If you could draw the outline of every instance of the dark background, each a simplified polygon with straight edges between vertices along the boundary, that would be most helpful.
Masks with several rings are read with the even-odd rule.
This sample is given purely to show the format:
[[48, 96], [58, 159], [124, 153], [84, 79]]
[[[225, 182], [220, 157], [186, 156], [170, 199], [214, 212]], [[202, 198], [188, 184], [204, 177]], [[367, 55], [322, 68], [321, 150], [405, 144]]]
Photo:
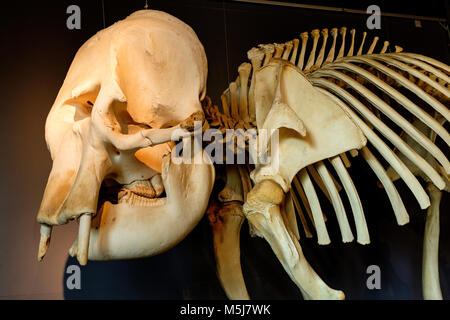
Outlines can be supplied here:
[[[78, 263], [66, 254], [76, 235], [76, 224], [54, 228], [51, 245], [43, 263], [36, 262], [39, 232], [35, 218], [51, 166], [51, 160], [44, 142], [44, 125], [46, 116], [55, 98], [77, 49], [99, 30], [144, 7], [145, 1], [87, 1], [73, 0], [56, 2], [40, 1], [23, 1], [2, 9], [0, 24], [1, 39], [0, 62], [2, 72], [0, 95], [2, 101], [0, 134], [3, 150], [0, 159], [1, 180], [0, 191], [0, 299], [93, 298], [129, 299], [134, 298], [171, 299], [226, 298], [216, 277], [211, 234], [206, 217], [188, 237], [172, 250], [158, 256], [133, 261], [93, 262], [82, 268], [82, 290], [65, 290], [65, 266]], [[425, 214], [402, 182], [396, 184], [409, 212], [411, 223], [402, 227], [397, 226], [389, 201], [383, 190], [377, 189], [375, 176], [363, 161], [355, 158], [350, 173], [362, 199], [371, 237], [371, 245], [341, 244], [339, 230], [331, 206], [325, 201], [320, 201], [330, 220], [327, 224], [332, 242], [330, 246], [318, 246], [315, 239], [306, 239], [301, 232], [301, 245], [308, 260], [318, 273], [331, 287], [344, 290], [348, 299], [421, 299], [421, 255]], [[260, 43], [282, 42], [298, 37], [299, 33], [317, 28], [345, 26], [366, 32], [366, 15], [220, 1], [177, 1], [149, 0], [150, 8], [165, 11], [183, 20], [193, 28], [204, 45], [209, 64], [208, 95], [218, 104], [220, 94], [237, 75], [237, 66], [247, 60], [246, 51]], [[284, 271], [267, 244], [263, 239], [249, 237], [245, 223], [241, 236], [242, 267], [250, 296], [255, 299], [300, 299], [301, 295]], [[421, 53], [449, 63], [448, 34], [440, 22], [421, 20], [422, 28], [417, 28], [411, 19], [382, 17], [381, 29], [371, 33], [368, 42], [375, 35], [380, 36], [379, 51], [383, 39], [401, 46], [407, 51]], [[410, 2], [364, 1], [358, 3], [330, 1], [296, 1], [304, 3], [365, 10], [369, 4], [378, 4], [382, 11], [447, 18], [449, 9], [447, 1]], [[440, 272], [443, 297], [450, 298], [450, 236], [447, 232], [450, 226], [448, 195], [444, 195], [441, 205]], [[66, 25], [66, 7], [75, 3], [81, 7], [81, 30], [67, 30]], [[366, 268], [373, 264], [380, 265], [382, 290], [366, 289]]]

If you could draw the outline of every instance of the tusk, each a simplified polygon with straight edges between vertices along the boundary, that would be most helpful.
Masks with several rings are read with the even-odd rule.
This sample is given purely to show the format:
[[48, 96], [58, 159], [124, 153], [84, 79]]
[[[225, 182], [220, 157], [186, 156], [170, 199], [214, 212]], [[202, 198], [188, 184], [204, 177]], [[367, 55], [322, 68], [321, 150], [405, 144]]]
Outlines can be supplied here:
[[52, 226], [45, 224], [41, 224], [40, 229], [40, 239], [38, 255], [38, 261], [42, 261], [47, 251], [50, 244], [51, 234], [52, 230]]
[[72, 257], [76, 257], [77, 255], [78, 243], [78, 239], [75, 239], [75, 240], [72, 245], [70, 249], [69, 250], [69, 255]]
[[77, 258], [79, 263], [83, 266], [87, 264], [89, 249], [90, 230], [91, 224], [92, 214], [86, 213], [80, 217], [79, 224], [78, 240], [77, 251]]

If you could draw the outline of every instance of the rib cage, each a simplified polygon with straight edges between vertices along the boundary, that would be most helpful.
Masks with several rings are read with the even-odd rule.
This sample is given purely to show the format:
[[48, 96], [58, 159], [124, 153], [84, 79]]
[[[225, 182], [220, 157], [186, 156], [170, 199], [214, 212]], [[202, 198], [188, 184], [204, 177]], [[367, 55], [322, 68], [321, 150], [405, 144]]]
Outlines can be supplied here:
[[[355, 221], [358, 243], [367, 244], [370, 240], [362, 206], [356, 189], [346, 168], [352, 166], [349, 159], [361, 154], [381, 183], [388, 196], [399, 225], [407, 224], [409, 217], [401, 198], [392, 181], [401, 178], [412, 192], [423, 210], [431, 204], [429, 198], [417, 177], [435, 185], [439, 189], [448, 191], [450, 166], [446, 154], [435, 144], [436, 136], [440, 137], [448, 147], [450, 143], [450, 136], [443, 125], [450, 117], [448, 106], [450, 92], [448, 88], [450, 67], [434, 59], [416, 54], [402, 52], [402, 48], [397, 46], [391, 47], [388, 41], [384, 42], [378, 53], [374, 53], [379, 40], [376, 36], [367, 48], [365, 31], [362, 35], [361, 42], [357, 46], [356, 33], [353, 28], [346, 42], [347, 28], [312, 30], [310, 45], [307, 32], [301, 33], [299, 39], [294, 39], [282, 44], [264, 44], [248, 51], [248, 57], [251, 63], [245, 62], [239, 66], [239, 75], [224, 92], [221, 97], [223, 114], [216, 106], [205, 109], [211, 125], [224, 129], [247, 129], [255, 127], [255, 106], [252, 98], [253, 82], [252, 72], [267, 64], [271, 58], [283, 59], [295, 65], [304, 73], [314, 86], [341, 106], [357, 124], [368, 139], [368, 146], [328, 160], [338, 176], [334, 176], [322, 160], [301, 170], [293, 180], [289, 200], [300, 218], [306, 237], [312, 237], [304, 212], [306, 212], [310, 223], [316, 230], [319, 244], [330, 244], [323, 213], [312, 180], [330, 201], [336, 213], [343, 243], [354, 240], [339, 192], [343, 188], [348, 197]], [[287, 212], [290, 229], [299, 237], [295, 213]], [[389, 164], [391, 168], [385, 169], [377, 155]], [[249, 181], [248, 171], [243, 178]], [[372, 150], [377, 150], [378, 155], [373, 154]], [[349, 40], [350, 44], [347, 51], [346, 45]]]

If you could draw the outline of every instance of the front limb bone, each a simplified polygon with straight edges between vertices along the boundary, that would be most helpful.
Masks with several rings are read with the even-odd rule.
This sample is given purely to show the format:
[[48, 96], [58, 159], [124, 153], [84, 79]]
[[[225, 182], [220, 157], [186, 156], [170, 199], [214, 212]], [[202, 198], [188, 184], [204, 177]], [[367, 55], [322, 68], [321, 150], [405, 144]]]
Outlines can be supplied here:
[[315, 272], [306, 260], [301, 249], [300, 245], [291, 231], [286, 227], [280, 212], [280, 205], [284, 200], [284, 192], [280, 185], [271, 180], [263, 180], [255, 185], [247, 196], [247, 201], [244, 205], [244, 212], [248, 220], [269, 243], [272, 249], [288, 274], [300, 289], [305, 299], [345, 299], [344, 293], [330, 288], [325, 283]]
[[427, 211], [427, 215], [423, 245], [423, 263], [422, 274], [423, 296], [425, 300], [443, 300], [440, 286], [438, 261], [439, 253], [439, 236], [440, 232], [439, 221], [439, 208], [442, 195], [442, 191], [438, 189], [430, 183], [427, 188], [431, 199], [431, 204]]
[[208, 218], [213, 232], [214, 254], [215, 254], [218, 276], [224, 290], [228, 298], [232, 300], [248, 300], [249, 298], [242, 272], [240, 260], [240, 231], [245, 218], [242, 208], [242, 203], [245, 198], [248, 191], [248, 187], [245, 181], [248, 175], [243, 168], [236, 166], [226, 166], [226, 184], [223, 190], [219, 193], [218, 198], [219, 202], [212, 200], [207, 211]]

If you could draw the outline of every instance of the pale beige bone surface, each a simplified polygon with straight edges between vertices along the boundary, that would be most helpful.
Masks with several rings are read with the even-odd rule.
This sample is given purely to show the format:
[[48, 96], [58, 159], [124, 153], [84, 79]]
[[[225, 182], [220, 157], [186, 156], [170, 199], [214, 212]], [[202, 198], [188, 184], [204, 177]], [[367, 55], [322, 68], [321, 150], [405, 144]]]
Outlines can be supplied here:
[[[265, 238], [289, 275], [306, 299], [344, 299], [344, 294], [328, 287], [311, 268], [302, 253], [296, 215], [297, 210], [307, 238], [312, 237], [295, 190], [301, 199], [322, 245], [330, 242], [323, 213], [309, 173], [335, 209], [343, 243], [353, 239], [335, 178], [322, 162], [329, 157], [349, 199], [355, 220], [358, 242], [369, 243], [369, 234], [358, 193], [347, 169], [351, 164], [345, 152], [357, 157], [359, 151], [384, 186], [399, 224], [408, 223], [409, 217], [392, 180], [402, 177], [423, 208], [429, 207], [424, 241], [423, 276], [424, 298], [441, 299], [438, 274], [439, 200], [442, 193], [430, 184], [449, 191], [449, 164], [446, 156], [434, 142], [437, 135], [448, 144], [450, 139], [441, 119], [450, 119], [448, 82], [450, 67], [434, 59], [415, 54], [401, 53], [402, 48], [395, 46], [395, 53], [389, 53], [389, 41], [384, 41], [382, 49], [375, 49], [379, 37], [373, 38], [367, 54], [363, 54], [366, 31], [355, 56], [355, 30], [351, 30], [351, 46], [345, 57], [346, 27], [331, 29], [332, 44], [326, 53], [328, 29], [311, 31], [312, 45], [308, 47], [308, 31], [301, 34], [301, 49], [297, 58], [300, 41], [296, 39], [278, 44], [264, 44], [247, 52], [251, 63], [243, 63], [238, 70], [239, 75], [221, 96], [224, 115], [214, 109], [216, 123], [225, 128], [253, 128], [280, 131], [279, 166], [275, 170], [260, 164], [252, 171], [253, 187], [246, 166], [227, 167], [227, 184], [218, 196], [222, 204], [214, 214], [213, 237], [219, 277], [229, 299], [248, 299], [240, 263], [239, 231], [246, 216], [252, 233]], [[189, 233], [205, 212], [214, 181], [214, 170], [210, 163], [175, 165], [169, 155], [173, 149], [173, 135], [180, 128], [190, 128], [201, 112], [205, 90], [207, 69], [204, 51], [194, 32], [184, 23], [165, 13], [147, 10], [138, 12], [97, 34], [82, 47], [76, 57], [46, 122], [46, 139], [54, 162], [38, 217], [41, 229], [38, 259], [42, 259], [49, 245], [52, 227], [79, 218], [79, 235], [69, 252], [83, 265], [88, 259], [107, 260], [150, 256], [171, 248]], [[96, 212], [101, 184], [110, 185], [110, 179], [121, 185], [117, 203], [107, 201]], [[431, 116], [397, 90], [402, 85], [434, 109], [438, 113]], [[408, 122], [389, 105], [389, 98], [394, 100], [419, 120]], [[366, 137], [392, 167], [385, 169], [365, 145]], [[382, 112], [410, 135], [400, 136], [383, 121]], [[374, 85], [384, 93], [381, 98], [363, 86], [369, 83]], [[428, 184], [431, 201], [415, 176], [421, 176]], [[350, 92], [351, 87], [376, 108], [370, 108]], [[375, 128], [400, 150], [393, 150], [380, 138]], [[340, 47], [335, 59], [339, 34]], [[321, 35], [322, 45], [316, 58]], [[200, 151], [194, 158], [204, 156]], [[275, 146], [265, 145], [271, 151]]]
[[225, 168], [226, 172], [226, 183], [224, 188], [219, 194], [219, 202], [212, 201], [207, 212], [209, 221], [213, 232], [214, 252], [216, 260], [218, 277], [229, 299], [249, 299], [249, 297], [244, 280], [240, 260], [240, 231], [245, 218], [242, 207], [243, 202], [247, 195], [248, 191], [247, 178], [248, 180], [248, 174], [245, 169], [234, 165], [230, 165]]
[[[429, 197], [414, 175], [419, 175], [427, 181], [431, 179], [441, 189], [445, 187], [446, 175], [444, 169], [433, 162], [437, 159], [448, 169], [448, 160], [442, 151], [434, 144], [434, 140], [423, 135], [417, 125], [406, 120], [394, 109], [389, 107], [390, 99], [394, 99], [401, 107], [406, 109], [414, 116], [419, 118], [448, 144], [449, 135], [442, 125], [417, 104], [398, 91], [398, 86], [404, 86], [448, 119], [449, 111], [442, 101], [420, 82], [410, 80], [412, 75], [404, 76], [408, 72], [418, 76], [421, 81], [445, 97], [447, 93], [443, 88], [448, 77], [443, 71], [449, 72], [447, 66], [433, 59], [417, 55], [398, 55], [403, 49], [394, 45], [396, 54], [388, 53], [390, 42], [384, 41], [381, 49], [376, 49], [379, 38], [373, 37], [366, 54], [362, 54], [367, 33], [363, 32], [357, 55], [353, 56], [355, 48], [355, 30], [351, 30], [351, 44], [347, 56], [344, 57], [345, 45], [345, 27], [340, 29], [341, 43], [336, 59], [335, 54], [339, 29], [334, 28], [331, 33], [334, 41], [327, 53], [327, 60], [322, 64], [327, 36], [326, 28], [322, 33], [322, 47], [315, 61], [315, 52], [319, 38], [316, 29], [311, 34], [313, 43], [307, 48], [308, 32], [301, 33], [302, 45], [298, 58], [294, 49], [290, 63], [295, 63], [308, 77], [313, 84], [327, 89], [315, 88], [329, 97], [351, 117], [373, 145], [388, 162], [396, 168], [395, 177], [402, 177], [418, 200], [422, 208], [427, 208], [430, 204]], [[290, 100], [286, 99], [293, 91], [299, 93], [301, 86], [293, 85], [294, 81], [289, 81], [289, 86], [283, 87], [274, 79], [283, 79], [282, 72], [277, 71], [269, 72], [265, 70], [277, 61], [266, 55], [265, 67], [253, 71], [251, 82], [253, 86], [249, 99], [255, 100], [256, 114], [256, 124], [258, 128], [289, 128], [298, 134], [298, 139], [308, 139], [310, 121], [303, 118], [305, 111], [299, 116], [292, 114]], [[349, 175], [345, 169], [351, 166], [350, 160], [345, 153], [339, 153], [339, 158], [334, 158], [335, 166], [350, 198], [350, 202], [355, 215], [359, 243], [369, 243], [368, 230], [357, 192]], [[407, 223], [409, 218], [403, 203], [390, 177], [391, 168], [385, 169], [368, 148], [363, 147], [361, 154], [383, 185], [390, 200], [399, 225]], [[384, 122], [379, 111], [372, 107], [366, 109], [360, 100], [347, 91], [350, 86], [357, 90], [359, 94], [381, 110], [403, 129], [407, 130], [410, 136], [404, 141]], [[332, 188], [335, 184], [333, 175], [327, 176], [326, 168], [321, 167], [323, 177], [315, 180], [321, 189], [325, 189], [324, 178], [334, 197], [334, 206], [342, 223], [343, 211], [337, 194]], [[313, 226], [314, 222], [310, 201], [314, 204], [314, 210], [321, 207], [312, 197], [313, 191], [307, 187], [310, 200], [295, 176], [292, 185], [297, 191], [311, 217]], [[312, 236], [309, 230], [296, 194], [289, 190], [289, 196], [299, 216], [307, 237]], [[289, 188], [280, 177], [275, 174], [271, 176], [258, 175], [258, 165], [252, 176], [256, 185], [264, 181], [263, 177], [276, 182], [282, 186], [284, 191]], [[288, 231], [292, 229], [292, 222], [288, 221], [287, 205], [283, 203], [280, 207], [280, 216]], [[379, 98], [361, 86], [371, 82], [385, 94]], [[439, 78], [420, 73], [404, 65], [400, 61], [407, 62], [430, 73], [435, 72]], [[398, 154], [377, 136], [384, 135], [404, 152]], [[347, 225], [342, 232], [347, 241], [351, 241], [353, 237]], [[323, 225], [319, 222], [318, 236], [319, 242], [323, 242]], [[286, 154], [297, 154], [298, 150], [280, 152], [282, 159], [287, 158]], [[425, 146], [428, 152], [425, 157], [417, 147], [419, 144]], [[326, 69], [344, 69], [345, 73], [334, 74]], [[358, 156], [357, 148], [349, 150], [352, 157]], [[268, 233], [258, 230], [261, 235], [274, 241]], [[356, 81], [347, 78], [350, 72], [356, 74]], [[382, 64], [381, 62], [399, 67], [400, 71]], [[427, 277], [436, 279], [435, 273], [428, 271]], [[256, 91], [257, 83], [264, 86], [264, 90]], [[353, 108], [366, 117], [363, 121]], [[333, 82], [323, 79], [331, 76], [335, 78]], [[435, 242], [435, 236], [431, 235], [429, 239]], [[436, 252], [435, 246], [427, 252]], [[303, 97], [297, 97], [299, 101], [305, 102]], [[425, 160], [430, 160], [434, 165], [428, 164]], [[309, 296], [301, 289], [306, 299]], [[336, 97], [343, 98], [348, 105]], [[414, 163], [422, 167], [423, 173]], [[286, 243], [282, 242], [279, 246], [284, 247]], [[382, 73], [392, 78], [388, 80]], [[274, 81], [270, 86], [268, 79]], [[429, 269], [436, 268], [434, 263]], [[354, 65], [346, 62], [358, 62]], [[337, 160], [341, 163], [336, 168]], [[439, 81], [432, 85], [431, 81]], [[374, 127], [380, 131], [375, 133]], [[267, 81], [262, 83], [261, 78]], [[326, 190], [325, 195], [330, 196]], [[265, 77], [260, 76], [265, 72]]]
[[[284, 61], [278, 60], [270, 63], [256, 72], [255, 100], [257, 127], [268, 130], [279, 129], [279, 166], [276, 172], [266, 166], [257, 167], [252, 177], [255, 182], [265, 179], [269, 176], [277, 176], [281, 178], [279, 182], [284, 190], [288, 190], [292, 179], [299, 170], [315, 162], [341, 153], [353, 149], [358, 149], [365, 145], [366, 139], [360, 130], [345, 113], [331, 100], [316, 90], [306, 78], [296, 68]], [[270, 111], [273, 105], [279, 107], [281, 102], [286, 114], [293, 114], [289, 118], [275, 121], [269, 121], [272, 119]], [[292, 126], [287, 126], [288, 121]]]
[[[41, 229], [42, 236], [38, 258], [42, 259], [49, 244], [51, 226], [63, 224], [80, 217], [79, 235], [70, 253], [76, 255], [82, 265], [89, 259], [105, 260], [142, 257], [156, 254], [170, 248], [184, 238], [204, 214], [214, 179], [214, 171], [211, 163], [173, 165], [169, 156], [163, 161], [163, 155], [169, 155], [174, 145], [170, 142], [179, 128], [191, 128], [193, 121], [202, 119], [202, 102], [206, 89], [207, 63], [203, 47], [193, 30], [189, 26], [167, 13], [151, 10], [142, 10], [134, 13], [127, 18], [96, 34], [79, 49], [46, 121], [46, 139], [53, 161], [53, 165], [37, 218], [43, 225]], [[97, 213], [101, 185], [110, 191], [112, 179], [122, 188], [114, 200], [104, 202]], [[193, 157], [203, 157], [201, 152]]]
[[306, 260], [299, 244], [292, 232], [286, 227], [280, 212], [279, 204], [284, 201], [284, 193], [282, 188], [277, 184], [269, 180], [265, 180], [256, 184], [254, 188], [250, 191], [248, 196], [247, 201], [244, 205], [244, 212], [249, 222], [253, 224], [269, 243], [288, 274], [301, 291], [304, 299], [344, 299], [344, 295], [342, 291], [334, 290], [327, 286], [311, 267]]

